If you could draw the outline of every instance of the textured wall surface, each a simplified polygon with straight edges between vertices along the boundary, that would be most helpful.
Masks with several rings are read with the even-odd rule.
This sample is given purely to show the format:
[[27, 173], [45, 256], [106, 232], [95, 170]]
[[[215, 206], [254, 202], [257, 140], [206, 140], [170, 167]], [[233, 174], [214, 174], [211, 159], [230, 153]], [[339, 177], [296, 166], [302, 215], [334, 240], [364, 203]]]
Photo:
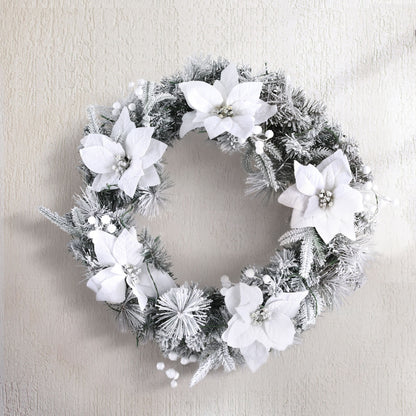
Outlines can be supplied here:
[[[0, 34], [1, 65], [0, 88], [4, 159], [2, 181], [4, 268], [1, 285], [2, 309], [1, 397], [5, 415], [405, 415], [416, 414], [416, 306], [415, 208], [416, 132], [416, 3], [412, 1], [359, 1], [293, 0], [289, 1], [215, 0], [93, 1], [83, 0], [2, 2]], [[190, 391], [187, 386], [192, 368], [182, 374], [179, 387], [171, 390], [164, 375], [154, 369], [160, 355], [153, 344], [137, 349], [132, 336], [119, 334], [110, 311], [80, 282], [82, 271], [64, 249], [69, 237], [39, 216], [36, 208], [43, 204], [63, 214], [72, 207], [72, 195], [79, 190], [77, 148], [85, 121], [85, 107], [92, 103], [110, 103], [121, 96], [129, 81], [144, 78], [155, 80], [180, 68], [187, 57], [194, 54], [221, 56], [259, 68], [265, 62], [290, 74], [292, 82], [326, 102], [329, 114], [360, 142], [363, 156], [374, 169], [380, 192], [400, 200], [399, 207], [387, 206], [381, 212], [375, 243], [376, 256], [368, 268], [368, 282], [340, 309], [324, 315], [313, 330], [305, 333], [302, 343], [273, 358], [256, 374], [244, 369], [229, 375], [216, 372]], [[176, 184], [169, 207], [160, 219], [149, 224], [152, 231], [160, 233], [171, 253], [178, 278], [216, 285], [224, 272], [236, 280], [240, 267], [248, 262], [263, 262], [271, 255], [281, 232], [286, 228], [290, 211], [244, 198], [243, 174], [238, 159], [220, 154], [213, 144], [192, 134], [168, 153], [168, 168]]]

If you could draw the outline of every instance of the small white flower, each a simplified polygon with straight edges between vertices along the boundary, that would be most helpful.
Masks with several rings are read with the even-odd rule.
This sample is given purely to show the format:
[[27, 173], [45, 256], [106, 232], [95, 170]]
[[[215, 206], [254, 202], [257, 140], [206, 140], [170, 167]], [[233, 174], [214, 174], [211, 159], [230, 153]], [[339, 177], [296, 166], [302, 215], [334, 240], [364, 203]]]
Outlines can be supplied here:
[[230, 347], [239, 348], [249, 368], [254, 372], [267, 361], [270, 349], [282, 351], [294, 342], [295, 329], [291, 319], [297, 314], [301, 302], [306, 296], [308, 292], [282, 293], [270, 297], [263, 306], [263, 292], [256, 286], [250, 286], [244, 283], [239, 283], [225, 291], [225, 303], [228, 310], [233, 316], [229, 321], [227, 330], [222, 334], [222, 338]]
[[117, 187], [124, 191], [128, 196], [133, 197], [138, 185], [143, 188], [160, 184], [160, 178], [153, 164], [159, 161], [166, 149], [167, 145], [151, 138], [154, 128], [146, 127], [136, 128], [134, 123], [130, 119], [128, 110], [125, 106], [112, 130], [111, 137], [100, 134], [89, 134], [81, 140], [83, 147], [80, 151], [81, 159], [89, 170], [97, 174], [92, 184], [92, 189], [98, 192], [109, 187]]
[[262, 87], [262, 82], [238, 82], [238, 72], [235, 65], [230, 64], [221, 72], [221, 80], [216, 80], [213, 85], [200, 81], [192, 81], [179, 84], [179, 88], [183, 91], [188, 105], [194, 110], [183, 115], [183, 121], [180, 131], [181, 138], [188, 132], [196, 128], [205, 127], [210, 140], [227, 131], [238, 138], [242, 144], [252, 134], [254, 125], [264, 122], [275, 114], [277, 110], [276, 105], [270, 105], [259, 99]]
[[339, 232], [354, 241], [356, 237], [354, 227], [355, 213], [364, 211], [362, 194], [348, 185], [353, 177], [346, 157], [340, 149], [333, 154], [324, 160], [316, 167], [312, 165], [303, 166], [295, 160], [294, 167], [296, 184], [291, 186], [280, 195], [278, 201], [282, 204], [293, 208], [291, 223], [291, 228], [314, 227], [326, 244]]
[[175, 284], [171, 277], [166, 273], [156, 269], [143, 263], [142, 246], [137, 239], [136, 230], [132, 227], [130, 230], [124, 229], [118, 237], [106, 232], [99, 230], [89, 232], [93, 241], [95, 253], [99, 264], [106, 267], [88, 280], [87, 286], [98, 294], [96, 296], [97, 301], [104, 301], [112, 303], [120, 303], [125, 300], [127, 284], [131, 287], [133, 294], [137, 297], [140, 308], [144, 310], [147, 304], [148, 297], [154, 298], [175, 286]]

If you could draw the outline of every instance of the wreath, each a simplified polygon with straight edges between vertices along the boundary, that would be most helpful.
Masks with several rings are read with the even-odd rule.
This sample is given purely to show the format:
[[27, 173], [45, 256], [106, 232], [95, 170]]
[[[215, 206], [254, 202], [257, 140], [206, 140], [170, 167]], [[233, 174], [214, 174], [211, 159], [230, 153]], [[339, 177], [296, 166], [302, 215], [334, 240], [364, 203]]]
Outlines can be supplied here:
[[[372, 184], [371, 169], [362, 163], [356, 143], [328, 121], [323, 104], [306, 98], [302, 90], [293, 88], [282, 73], [265, 71], [255, 76], [247, 65], [236, 66], [222, 59], [190, 60], [184, 71], [155, 83], [142, 80], [130, 84], [129, 96], [109, 107], [93, 106], [87, 109], [88, 121], [80, 147], [81, 171], [85, 188], [70, 212], [63, 216], [41, 207], [42, 214], [72, 236], [69, 247], [75, 258], [86, 267], [86, 285], [96, 293], [96, 300], [105, 302], [114, 312], [122, 330], [134, 332], [138, 344], [150, 340], [157, 343], [164, 356], [183, 365], [197, 361], [199, 365], [191, 381], [192, 386], [205, 377], [210, 370], [222, 367], [228, 372], [245, 363], [253, 372], [266, 362], [271, 351], [282, 351], [298, 340], [300, 333], [313, 325], [318, 315], [340, 302], [344, 296], [361, 285], [364, 278], [363, 267], [369, 252], [369, 242], [374, 226], [378, 203]], [[221, 278], [222, 288], [204, 287], [196, 283], [177, 284], [174, 279], [169, 258], [158, 237], [154, 238], [145, 230], [138, 234], [134, 227], [134, 215], [155, 216], [166, 201], [165, 190], [171, 185], [161, 160], [167, 148], [195, 128], [204, 133], [224, 152], [240, 152], [247, 175], [248, 193], [293, 208], [289, 230], [280, 237], [280, 246], [265, 266], [243, 266], [239, 283], [232, 283], [226, 275]], [[158, 362], [157, 369], [164, 370], [173, 387], [177, 386], [179, 364], [165, 370], [164, 362]]]

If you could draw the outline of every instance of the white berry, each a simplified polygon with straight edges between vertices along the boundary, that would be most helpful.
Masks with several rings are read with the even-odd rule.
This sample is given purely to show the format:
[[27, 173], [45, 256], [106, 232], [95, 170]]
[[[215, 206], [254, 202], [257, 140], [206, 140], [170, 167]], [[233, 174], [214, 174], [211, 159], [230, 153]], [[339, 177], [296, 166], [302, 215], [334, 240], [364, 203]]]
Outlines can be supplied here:
[[365, 165], [362, 169], [363, 174], [368, 175], [371, 171], [371, 167], [366, 165], [366, 167]]
[[106, 228], [107, 232], [111, 233], [112, 235], [117, 229], [117, 227], [113, 224], [109, 224]]
[[177, 381], [176, 380], [172, 380], [170, 384], [172, 388], [176, 388], [178, 385]]
[[111, 217], [108, 215], [106, 214], [101, 217], [101, 223], [105, 225], [110, 224], [111, 222]]
[[273, 137], [274, 136], [274, 132], [271, 130], [267, 130], [265, 133], [266, 138], [270, 138], [269, 139]]
[[226, 275], [222, 275], [224, 276], [221, 276], [220, 280], [223, 287], [227, 288], [231, 287], [231, 283], [230, 278]]
[[250, 268], [246, 270], [245, 273], [246, 277], [251, 278], [253, 278], [255, 275], [255, 271], [251, 268]]
[[93, 216], [90, 216], [88, 219], [88, 223], [92, 225], [96, 224], [97, 223], [97, 219]]
[[128, 109], [131, 111], [134, 111], [136, 109], [136, 105], [135, 103], [131, 103], [128, 105]]
[[178, 357], [177, 353], [173, 352], [170, 352], [168, 355], [169, 360], [174, 361], [175, 361], [179, 358]]
[[112, 106], [114, 108], [112, 109], [119, 110], [121, 109], [121, 105], [120, 102], [116, 101], [118, 102], [114, 102]]
[[272, 280], [270, 276], [268, 275], [264, 275], [262, 279], [265, 284], [270, 284]]
[[161, 371], [164, 370], [165, 366], [166, 365], [162, 362], [158, 362], [156, 365], [157, 370]]
[[262, 129], [261, 126], [257, 126], [259, 125], [255, 126], [254, 126], [252, 130], [252, 133], [255, 134], [260, 134], [262, 133]]
[[186, 365], [189, 364], [190, 361], [189, 360], [187, 357], [182, 357], [180, 361], [180, 362], [182, 365]]

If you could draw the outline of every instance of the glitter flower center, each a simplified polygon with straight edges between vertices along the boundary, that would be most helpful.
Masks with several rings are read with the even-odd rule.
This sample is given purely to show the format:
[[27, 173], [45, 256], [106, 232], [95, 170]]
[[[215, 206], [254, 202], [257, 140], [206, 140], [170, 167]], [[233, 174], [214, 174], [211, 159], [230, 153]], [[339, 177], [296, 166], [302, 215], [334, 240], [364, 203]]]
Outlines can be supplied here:
[[132, 283], [137, 283], [139, 276], [141, 272], [142, 271], [140, 267], [136, 267], [130, 264], [128, 265], [123, 266], [123, 270], [127, 278], [129, 278]]
[[119, 154], [120, 155], [115, 155], [115, 163], [112, 167], [113, 171], [115, 171], [120, 176], [129, 168], [131, 161], [127, 156]]
[[271, 311], [266, 307], [262, 305], [258, 308], [258, 309], [251, 313], [250, 316], [252, 323], [252, 325], [258, 326], [262, 325], [265, 321], [269, 320], [271, 316]]
[[216, 112], [218, 116], [218, 117], [222, 118], [231, 117], [233, 116], [233, 113], [232, 106], [228, 105], [224, 105], [220, 107], [218, 107]]
[[325, 209], [328, 207], [332, 207], [333, 205], [334, 197], [333, 199], [333, 194], [332, 192], [328, 190], [322, 189], [319, 193], [318, 195], [319, 199], [319, 204], [320, 208]]

